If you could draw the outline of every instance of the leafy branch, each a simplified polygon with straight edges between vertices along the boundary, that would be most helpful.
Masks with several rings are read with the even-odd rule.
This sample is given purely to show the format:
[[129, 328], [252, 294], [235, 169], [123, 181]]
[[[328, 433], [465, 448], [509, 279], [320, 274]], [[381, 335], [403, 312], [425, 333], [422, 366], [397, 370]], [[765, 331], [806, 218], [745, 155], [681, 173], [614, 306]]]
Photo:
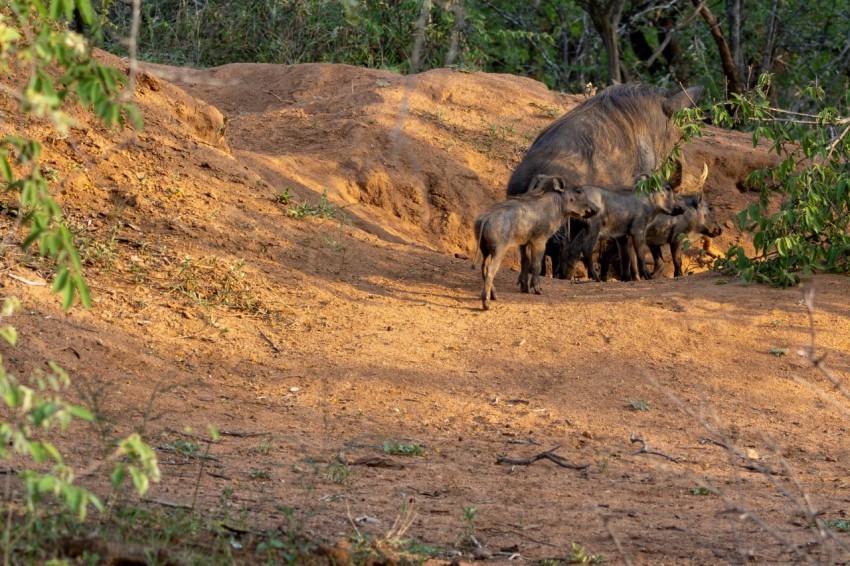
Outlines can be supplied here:
[[[770, 150], [782, 159], [777, 166], [751, 172], [744, 182], [759, 190], [759, 200], [738, 213], [736, 219], [738, 228], [751, 234], [755, 253], [750, 257], [740, 245], [731, 246], [725, 257], [717, 260], [715, 268], [741, 277], [744, 282], [756, 281], [784, 287], [799, 283], [801, 278], [815, 272], [846, 273], [850, 268], [847, 259], [850, 248], [850, 235], [847, 230], [850, 207], [850, 148], [847, 133], [850, 128], [850, 118], [840, 116], [837, 108], [824, 105], [817, 114], [805, 114], [776, 108], [770, 104], [771, 75], [760, 76], [757, 86], [746, 95], [736, 94], [725, 104], [719, 103], [684, 117], [687, 127], [695, 131], [701, 130], [706, 114], [719, 126], [735, 126], [751, 130], [754, 147], [764, 140], [770, 141]], [[805, 95], [822, 104], [825, 92], [817, 84], [804, 89]]]
[[[53, 0], [47, 4], [41, 0], [6, 0], [0, 12], [0, 91], [20, 108], [23, 115], [47, 120], [62, 137], [76, 124], [64, 107], [76, 103], [98, 116], [104, 124], [142, 128], [141, 115], [129, 96], [133, 92], [121, 71], [95, 62], [85, 38], [67, 29], [62, 20], [71, 20], [76, 12], [84, 23], [93, 24], [95, 15], [89, 0]], [[74, 484], [75, 474], [55, 445], [46, 439], [51, 432], [65, 429], [74, 421], [91, 421], [95, 418], [89, 410], [66, 402], [62, 397], [71, 382], [68, 374], [53, 362], [48, 362], [49, 371], [39, 371], [23, 382], [6, 370], [0, 355], [0, 399], [3, 407], [0, 422], [0, 460], [15, 456], [29, 460], [32, 464], [19, 472], [31, 526], [43, 497], [51, 494], [82, 520], [91, 505], [103, 512], [103, 503], [91, 492]], [[91, 306], [91, 297], [83, 277], [81, 261], [58, 203], [51, 197], [50, 182], [40, 166], [41, 146], [33, 139], [5, 131], [8, 124], [0, 122], [0, 187], [20, 194], [18, 214], [13, 231], [22, 226], [30, 230], [20, 243], [23, 248], [37, 247], [39, 254], [55, 261], [57, 271], [52, 290], [61, 294], [63, 309], [71, 308], [77, 296], [85, 307]], [[151, 481], [159, 481], [160, 473], [154, 451], [136, 433], [118, 441], [109, 456], [86, 473], [92, 473], [111, 464], [110, 480], [115, 490], [129, 474], [139, 495], [147, 492]], [[11, 544], [10, 533], [13, 505], [8, 506], [4, 543], [5, 563], [9, 563]], [[14, 326], [0, 327], [0, 339], [15, 348], [18, 336]], [[16, 299], [5, 299], [0, 318], [9, 317], [20, 304]]]
[[[127, 89], [127, 78], [117, 69], [99, 64], [91, 56], [91, 51], [83, 37], [67, 28], [60, 20], [71, 19], [76, 9], [85, 23], [94, 23], [95, 14], [88, 0], [54, 0], [47, 6], [40, 0], [10, 0], [6, 9], [0, 10], [0, 78], [9, 79], [18, 74], [25, 75], [25, 84], [20, 88], [0, 82], [0, 90], [17, 102], [23, 113], [50, 121], [60, 136], [66, 136], [75, 122], [63, 107], [70, 102], [77, 102], [94, 113], [107, 125], [131, 125], [137, 129], [141, 128], [141, 116], [135, 106], [121, 97]], [[90, 293], [83, 277], [80, 257], [73, 245], [71, 234], [64, 222], [61, 209], [50, 194], [49, 183], [40, 166], [41, 148], [36, 141], [0, 131], [0, 186], [20, 193], [20, 215], [18, 224], [28, 226], [29, 232], [22, 242], [24, 250], [36, 244], [40, 255], [53, 258], [57, 271], [52, 290], [61, 294], [63, 308], [69, 309], [77, 295], [84, 306], [91, 307]]]

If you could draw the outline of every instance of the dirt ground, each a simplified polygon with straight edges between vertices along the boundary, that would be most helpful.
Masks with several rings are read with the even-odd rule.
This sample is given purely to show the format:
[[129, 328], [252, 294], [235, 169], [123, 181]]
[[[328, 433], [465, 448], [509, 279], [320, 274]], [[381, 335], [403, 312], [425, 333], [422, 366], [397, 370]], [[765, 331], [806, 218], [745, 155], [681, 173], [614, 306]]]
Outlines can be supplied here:
[[[710, 564], [744, 562], [850, 561], [841, 531], [813, 529], [811, 512], [831, 522], [848, 516], [848, 405], [803, 354], [812, 336], [801, 290], [749, 286], [706, 269], [693, 246], [686, 277], [628, 283], [544, 280], [544, 296], [519, 294], [511, 268], [496, 277], [500, 296], [491, 312], [480, 310], [480, 273], [472, 268], [472, 219], [503, 195], [508, 177], [539, 130], [581, 100], [522, 77], [438, 70], [411, 77], [339, 65], [282, 66], [241, 64], [200, 71], [147, 65], [135, 91], [146, 125], [138, 136], [105, 128], [75, 109], [80, 125], [62, 139], [37, 120], [24, 120], [2, 99], [3, 128], [42, 140], [47, 167], [84, 255], [95, 306], [63, 313], [49, 289], [52, 269], [42, 261], [8, 248], [0, 265], [2, 295], [22, 298], [25, 309], [11, 318], [20, 335], [17, 348], [1, 347], [5, 365], [24, 376], [53, 359], [68, 370], [80, 394], [104, 419], [101, 425], [72, 427], [59, 442], [71, 465], [82, 470], [101, 457], [105, 440], [137, 430], [157, 449], [164, 476], [147, 497], [156, 505], [189, 505], [201, 473], [197, 507], [212, 515], [240, 515], [255, 530], [286, 528], [290, 514], [307, 535], [333, 543], [360, 531], [380, 540], [410, 538], [466, 560], [525, 563], [570, 557], [573, 542], [611, 564]], [[706, 162], [710, 173], [705, 189], [725, 230], [713, 245], [721, 250], [742, 239], [731, 220], [755, 195], [741, 191], [746, 173], [772, 162], [764, 148], [753, 149], [749, 136], [713, 131], [687, 149], [686, 179], [695, 180]], [[805, 282], [815, 288], [817, 351], [841, 381], [850, 373], [848, 278], [819, 275]], [[173, 451], [187, 427], [203, 436], [209, 424], [225, 433], [206, 464]], [[499, 464], [498, 458], [527, 458], [551, 450], [579, 470], [543, 458], [528, 465]], [[482, 547], [471, 549], [470, 532]]]

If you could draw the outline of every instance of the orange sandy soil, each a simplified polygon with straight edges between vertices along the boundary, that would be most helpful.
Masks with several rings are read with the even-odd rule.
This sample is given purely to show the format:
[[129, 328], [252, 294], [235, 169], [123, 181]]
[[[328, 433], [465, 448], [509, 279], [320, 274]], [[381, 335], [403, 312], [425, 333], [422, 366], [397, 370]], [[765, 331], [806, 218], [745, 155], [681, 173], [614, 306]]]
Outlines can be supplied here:
[[[146, 125], [134, 143], [130, 133], [106, 129], [76, 109], [80, 127], [58, 139], [45, 124], [21, 117], [7, 98], [0, 102], [5, 129], [39, 138], [69, 221], [77, 233], [95, 308], [64, 313], [49, 290], [50, 265], [8, 247], [2, 261], [1, 294], [21, 297], [25, 308], [11, 319], [20, 334], [19, 347], [1, 347], [5, 365], [24, 376], [53, 359], [70, 372], [78, 396], [94, 403], [105, 424], [72, 426], [58, 442], [73, 467], [84, 470], [102, 456], [103, 441], [138, 430], [157, 449], [164, 476], [147, 497], [151, 505], [190, 504], [200, 462], [169, 451], [187, 427], [204, 436], [209, 424], [226, 433], [202, 472], [197, 507], [211, 517], [225, 515], [221, 494], [233, 490], [227, 505], [232, 517], [246, 509], [249, 529], [269, 532], [286, 526], [284, 507], [292, 508], [304, 534], [330, 543], [348, 538], [356, 528], [380, 541], [400, 534], [393, 527], [405, 508], [413, 510], [403, 536], [444, 550], [445, 559], [528, 562], [569, 556], [573, 541], [612, 564], [782, 563], [802, 559], [850, 561], [830, 536], [822, 540], [802, 512], [808, 503], [826, 519], [840, 519], [850, 510], [846, 403], [800, 353], [811, 340], [800, 288], [777, 290], [706, 272], [695, 236], [686, 278], [603, 284], [545, 279], [543, 296], [520, 294], [509, 266], [496, 277], [500, 296], [491, 312], [480, 310], [480, 276], [472, 267], [472, 219], [503, 195], [508, 177], [539, 130], [581, 100], [522, 77], [437, 70], [410, 77], [340, 65], [277, 66], [240, 63], [201, 71], [147, 65], [135, 91]], [[705, 161], [711, 171], [705, 188], [726, 231], [713, 244], [722, 251], [741, 238], [730, 220], [755, 195], [738, 190], [748, 172], [772, 162], [764, 148], [753, 149], [748, 137], [709, 129], [711, 135], [689, 146], [686, 179], [696, 180]], [[818, 351], [842, 381], [850, 369], [847, 277], [820, 275], [805, 283], [815, 287]], [[335, 218], [291, 218], [286, 208], [304, 202], [318, 206], [322, 192], [339, 213]], [[556, 454], [585, 470], [562, 468], [546, 458], [524, 466], [496, 462], [499, 457], [526, 458], [557, 447]], [[464, 506], [477, 509], [471, 526], [482, 547], [474, 552], [464, 542]], [[420, 456], [386, 454], [384, 443], [421, 446]], [[641, 453], [632, 433], [662, 455]], [[293, 197], [289, 206], [275, 201], [286, 190]], [[736, 447], [736, 454], [706, 439]]]

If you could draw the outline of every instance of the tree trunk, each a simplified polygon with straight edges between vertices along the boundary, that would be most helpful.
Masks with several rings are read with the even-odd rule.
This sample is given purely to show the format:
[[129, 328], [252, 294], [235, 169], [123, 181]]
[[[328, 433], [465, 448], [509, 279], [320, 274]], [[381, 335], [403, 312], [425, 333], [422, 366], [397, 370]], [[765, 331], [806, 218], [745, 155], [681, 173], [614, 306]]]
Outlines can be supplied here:
[[717, 19], [709, 9], [699, 0], [692, 0], [692, 2], [699, 10], [701, 15], [708, 25], [712, 36], [718, 48], [722, 67], [727, 80], [727, 89], [729, 94], [741, 94], [742, 92], [739, 75], [735, 66], [731, 52], [723, 34], [721, 27]]
[[758, 75], [770, 72], [773, 65], [775, 46], [776, 33], [778, 22], [777, 14], [780, 6], [779, 0], [773, 0], [771, 8], [768, 30]]
[[730, 46], [734, 65], [737, 70], [739, 78], [743, 81], [746, 81], [748, 77], [744, 50], [742, 44], [741, 32], [742, 25], [741, 0], [727, 0], [727, 16], [729, 21], [730, 37]]
[[609, 0], [605, 3], [601, 0], [578, 0], [578, 4], [587, 12], [595, 29], [602, 39], [607, 58], [608, 79], [610, 83], [623, 82], [616, 31], [620, 21], [626, 0]]
[[607, 57], [607, 66], [609, 83], [613, 84], [622, 82], [622, 78], [620, 73], [619, 56], [619, 52], [615, 30], [606, 17], [598, 23], [596, 27], [602, 38], [604, 47]]
[[667, 42], [667, 46], [661, 51], [667, 64], [671, 69], [674, 77], [682, 84], [688, 84], [690, 81], [690, 69], [684, 64], [682, 56], [682, 50], [676, 37], [677, 27], [676, 21], [672, 15], [665, 15], [660, 21], [662, 32], [659, 38], [662, 42]]

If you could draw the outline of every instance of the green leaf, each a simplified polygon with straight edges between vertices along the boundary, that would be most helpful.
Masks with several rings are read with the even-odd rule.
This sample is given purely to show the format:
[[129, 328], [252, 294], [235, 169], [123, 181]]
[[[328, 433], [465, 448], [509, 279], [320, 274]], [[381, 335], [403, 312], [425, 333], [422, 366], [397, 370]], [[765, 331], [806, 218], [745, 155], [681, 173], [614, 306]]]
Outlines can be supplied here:
[[7, 406], [12, 409], [18, 408], [20, 406], [22, 399], [22, 394], [21, 390], [17, 387], [7, 387], [4, 393], [4, 401]]
[[63, 4], [62, 0], [51, 0], [49, 8], [49, 18], [54, 21], [58, 21], [62, 15], [63, 9]]
[[96, 20], [96, 13], [93, 8], [89, 0], [76, 0], [76, 6], [80, 14], [80, 16], [83, 22], [88, 25], [92, 25]]
[[124, 106], [124, 111], [127, 115], [129, 120], [130, 125], [138, 131], [143, 131], [143, 117], [137, 106], [132, 104], [128, 104]]
[[42, 442], [42, 446], [47, 454], [56, 462], [60, 464], [63, 462], [63, 458], [57, 449], [51, 444], [46, 442]]
[[81, 274], [75, 274], [74, 278], [76, 286], [76, 289], [79, 294], [81, 303], [83, 307], [88, 309], [92, 307], [92, 301], [90, 291]]
[[35, 462], [39, 463], [44, 461], [47, 457], [47, 452], [41, 444], [41, 443], [34, 441], [29, 443], [28, 450], [29, 453]]
[[54, 476], [49, 474], [45, 474], [38, 479], [36, 488], [39, 494], [52, 493], [58, 486], [59, 482], [58, 478]]
[[7, 182], [11, 182], [14, 180], [14, 176], [13, 171], [11, 165], [5, 155], [0, 154], [0, 173], [2, 173], [3, 179]]
[[123, 465], [117, 464], [114, 469], [110, 476], [110, 480], [113, 488], [117, 488], [121, 483], [125, 475], [125, 469]]
[[88, 410], [82, 407], [71, 405], [67, 407], [68, 412], [76, 418], [90, 422], [94, 422], [94, 417], [92, 413]]
[[74, 283], [66, 278], [66, 281], [63, 289], [62, 290], [62, 309], [66, 311], [70, 309], [73, 304], [74, 296]]
[[15, 297], [8, 297], [3, 300], [2, 307], [0, 307], [0, 314], [3, 316], [11, 316], [17, 310], [21, 307], [20, 301]]
[[218, 429], [213, 425], [208, 425], [208, 430], [210, 435], [213, 442], [217, 442], [221, 439], [221, 435]]
[[10, 345], [15, 346], [17, 343], [17, 333], [16, 328], [10, 325], [0, 329], [0, 336], [10, 344]]
[[14, 43], [20, 39], [21, 35], [17, 30], [4, 24], [0, 23], [0, 47], [10, 44]]
[[147, 493], [149, 486], [149, 480], [146, 474], [133, 465], [127, 466], [127, 469], [131, 475], [136, 489], [139, 495], [143, 496]]
[[67, 267], [60, 268], [52, 286], [52, 292], [56, 293], [64, 289], [68, 283], [69, 277], [69, 271]]

